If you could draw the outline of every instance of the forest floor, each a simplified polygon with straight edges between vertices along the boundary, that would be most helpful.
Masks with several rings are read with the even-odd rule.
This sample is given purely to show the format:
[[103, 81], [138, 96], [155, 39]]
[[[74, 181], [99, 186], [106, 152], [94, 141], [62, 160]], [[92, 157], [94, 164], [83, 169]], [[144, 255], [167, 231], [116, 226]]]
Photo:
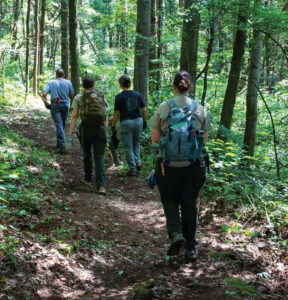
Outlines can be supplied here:
[[[200, 216], [198, 232], [199, 246], [199, 258], [195, 263], [185, 264], [183, 253], [176, 257], [167, 258], [166, 253], [169, 244], [165, 227], [165, 220], [157, 189], [151, 191], [146, 185], [144, 172], [137, 177], [126, 177], [121, 169], [113, 167], [110, 157], [106, 155], [107, 179], [107, 196], [99, 196], [94, 189], [81, 183], [83, 175], [82, 155], [80, 146], [76, 143], [67, 156], [56, 155], [58, 165], [54, 168], [60, 169], [64, 175], [63, 181], [57, 189], [51, 191], [43, 190], [43, 196], [46, 201], [40, 212], [29, 219], [23, 216], [21, 233], [17, 232], [19, 239], [17, 265], [14, 269], [3, 267], [0, 271], [0, 299], [132, 299], [214, 299], [288, 299], [288, 279], [287, 251], [280, 249], [265, 221], [251, 221], [248, 226], [259, 235], [248, 235], [241, 231], [233, 233], [223, 231], [223, 224], [232, 225], [235, 221], [233, 210], [217, 209], [205, 204], [200, 204]], [[29, 110], [10, 109], [10, 127], [24, 137], [31, 139], [39, 149], [43, 147], [54, 156], [53, 148], [55, 144], [54, 127], [48, 114], [35, 108]], [[33, 222], [34, 226], [30, 230], [24, 222]]]

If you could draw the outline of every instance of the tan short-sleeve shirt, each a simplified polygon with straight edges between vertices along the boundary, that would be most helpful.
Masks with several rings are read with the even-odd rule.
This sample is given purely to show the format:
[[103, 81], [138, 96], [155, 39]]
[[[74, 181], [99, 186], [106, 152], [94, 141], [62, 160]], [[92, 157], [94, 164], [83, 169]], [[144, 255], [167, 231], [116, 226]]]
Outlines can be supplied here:
[[[170, 108], [166, 101], [162, 103], [161, 103], [157, 110], [155, 112], [150, 123], [151, 127], [162, 132], [162, 133], [165, 131], [167, 123], [168, 116], [170, 111]], [[205, 132], [207, 132], [211, 130], [211, 124], [209, 119], [202, 105], [198, 103], [193, 113], [195, 117], [195, 129], [198, 130], [202, 130]], [[178, 106], [183, 107], [188, 105], [193, 101], [185, 94], [179, 94], [181, 95], [176, 95], [174, 98], [175, 102]]]

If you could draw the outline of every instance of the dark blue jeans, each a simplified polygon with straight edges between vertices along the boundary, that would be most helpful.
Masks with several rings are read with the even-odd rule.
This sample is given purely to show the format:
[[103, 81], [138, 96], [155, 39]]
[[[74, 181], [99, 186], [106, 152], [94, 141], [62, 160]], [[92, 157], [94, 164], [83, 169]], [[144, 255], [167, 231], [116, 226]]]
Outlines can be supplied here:
[[61, 148], [66, 148], [66, 143], [65, 134], [65, 130], [64, 132], [66, 122], [68, 115], [68, 107], [66, 107], [66, 106], [54, 103], [52, 103], [51, 106], [51, 115], [53, 119], [56, 129], [57, 145]]

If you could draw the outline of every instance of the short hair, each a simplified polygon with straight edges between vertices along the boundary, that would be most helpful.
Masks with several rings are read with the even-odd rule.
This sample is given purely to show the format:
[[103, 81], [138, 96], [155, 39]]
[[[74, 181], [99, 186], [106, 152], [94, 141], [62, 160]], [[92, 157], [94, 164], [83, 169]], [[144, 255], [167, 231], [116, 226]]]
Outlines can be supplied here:
[[89, 89], [94, 87], [94, 79], [92, 77], [86, 76], [88, 77], [83, 78], [82, 85], [83, 83], [83, 88], [85, 89]]
[[56, 72], [56, 77], [63, 78], [61, 77], [65, 77], [65, 73], [63, 69], [58, 69]]
[[179, 71], [174, 78], [173, 85], [182, 93], [186, 92], [191, 89], [191, 85], [192, 79], [190, 75], [187, 71], [183, 70]]
[[118, 81], [120, 85], [121, 86], [125, 88], [129, 88], [131, 85], [131, 80], [129, 76], [127, 75], [122, 75], [118, 80]]

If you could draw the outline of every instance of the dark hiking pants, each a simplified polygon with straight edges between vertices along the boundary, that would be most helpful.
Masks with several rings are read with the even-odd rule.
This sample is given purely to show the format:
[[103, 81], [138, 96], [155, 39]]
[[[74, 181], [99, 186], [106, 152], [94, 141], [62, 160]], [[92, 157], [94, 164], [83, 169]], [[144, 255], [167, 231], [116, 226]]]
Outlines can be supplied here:
[[[186, 240], [188, 249], [193, 249], [197, 244], [196, 235], [198, 220], [197, 200], [199, 193], [204, 185], [206, 178], [206, 168], [194, 166], [174, 168], [165, 166], [165, 175], [163, 176], [161, 168], [161, 161], [157, 159], [155, 169], [155, 174], [163, 208], [165, 213], [167, 230], [170, 237], [173, 232], [182, 232], [184, 237]], [[181, 211], [181, 218], [180, 215], [179, 208]]]
[[104, 154], [107, 141], [107, 138], [105, 125], [93, 126], [81, 124], [79, 129], [80, 131], [80, 136], [82, 147], [84, 154], [84, 161], [85, 181], [92, 181], [92, 172], [93, 168], [92, 157], [92, 147], [93, 149], [94, 159], [96, 179], [96, 184], [97, 188], [106, 186], [105, 170], [104, 165]]

